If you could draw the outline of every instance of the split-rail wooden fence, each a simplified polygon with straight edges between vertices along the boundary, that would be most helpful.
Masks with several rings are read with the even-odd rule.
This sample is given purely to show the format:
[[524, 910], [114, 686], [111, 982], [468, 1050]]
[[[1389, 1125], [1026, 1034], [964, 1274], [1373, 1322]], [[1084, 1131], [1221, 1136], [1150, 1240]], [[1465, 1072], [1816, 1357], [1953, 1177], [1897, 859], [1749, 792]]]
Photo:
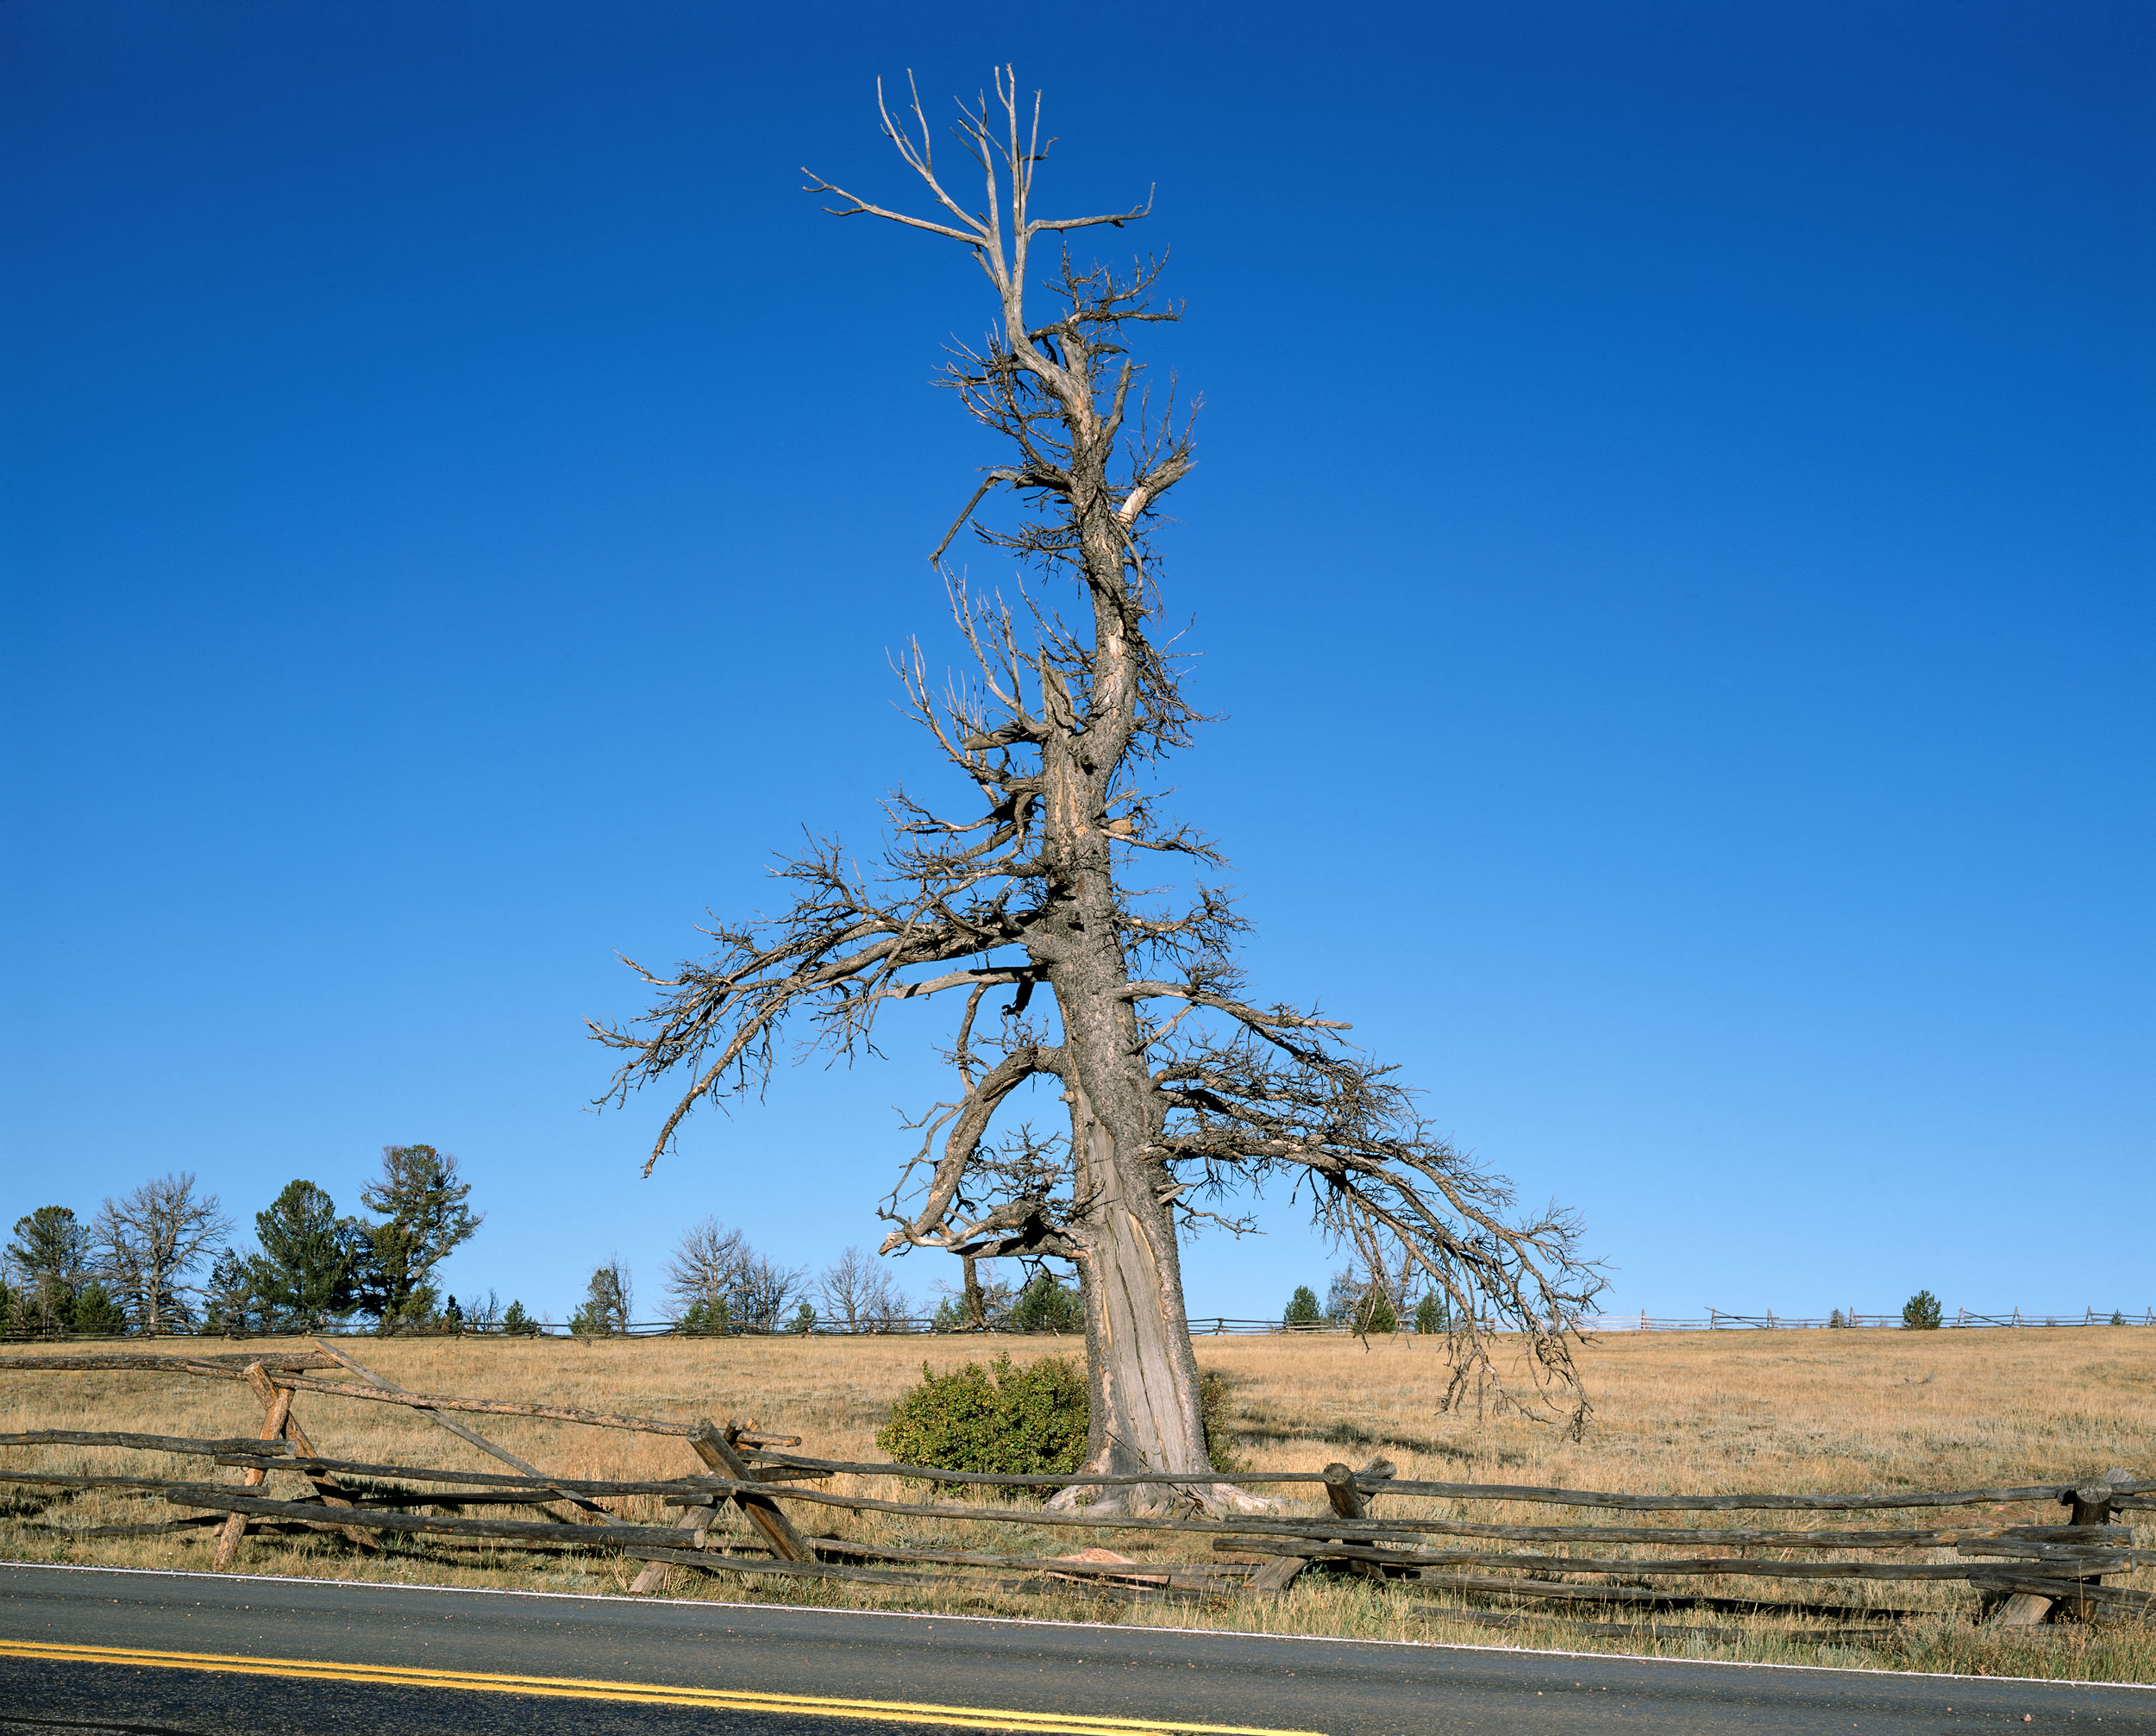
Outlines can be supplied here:
[[[229, 1570], [247, 1531], [332, 1532], [371, 1552], [380, 1533], [608, 1551], [645, 1564], [632, 1589], [655, 1591], [671, 1566], [763, 1581], [818, 1579], [967, 1593], [1049, 1593], [1131, 1601], [1276, 1595], [1309, 1569], [1510, 1601], [1509, 1609], [1450, 1609], [1446, 1618], [1507, 1626], [1527, 1618], [1516, 1605], [1556, 1606], [1571, 1627], [1648, 1638], [1714, 1632], [1645, 1620], [1655, 1611], [1685, 1609], [1844, 1623], [1792, 1633], [1803, 1640], [1879, 1634], [1898, 1621], [1940, 1612], [1830, 1601], [1852, 1582], [1959, 1582], [1977, 1590], [1995, 1625], [2156, 1616], [2156, 1595], [2103, 1582], [2153, 1562], [2119, 1516], [2156, 1505], [2156, 1482], [2119, 1470], [2087, 1481], [1932, 1493], [1658, 1495], [1401, 1479], [1390, 1463], [1189, 1476], [1009, 1476], [801, 1456], [799, 1438], [761, 1432], [751, 1424], [671, 1421], [556, 1405], [413, 1393], [373, 1373], [343, 1349], [317, 1338], [316, 1351], [213, 1356], [84, 1355], [0, 1357], [7, 1375], [119, 1370], [235, 1382], [249, 1389], [263, 1413], [257, 1435], [206, 1439], [117, 1432], [44, 1431], [0, 1435], [0, 1447], [89, 1446], [172, 1454], [241, 1473], [237, 1482], [0, 1469], [0, 1484], [139, 1491], [184, 1511], [169, 1520], [51, 1531], [70, 1539], [215, 1531], [216, 1569]], [[801, 1530], [802, 1508], [1077, 1531], [1204, 1537], [1216, 1560], [1141, 1561], [1097, 1547], [1053, 1557], [906, 1546]], [[680, 1477], [636, 1481], [557, 1478], [491, 1441], [462, 1419], [490, 1413], [682, 1438], [698, 1463]], [[293, 1414], [301, 1393], [406, 1407], [511, 1469], [496, 1474], [327, 1457]], [[1116, 1514], [870, 1496], [829, 1486], [842, 1476], [1039, 1493], [1071, 1487], [1156, 1486], [1156, 1510]], [[1822, 1526], [1531, 1523], [1463, 1516], [1470, 1505], [1649, 1514], [1920, 1514], [1956, 1508], [1993, 1508], [1977, 1521]], [[1186, 1494], [1196, 1483], [1318, 1488], [1325, 1511], [1196, 1518]], [[681, 1511], [673, 1526], [632, 1523], [603, 1503], [649, 1496]], [[2067, 1507], [2067, 1523], [2002, 1523], [2000, 1509]], [[1794, 1596], [1737, 1595], [1701, 1582], [1772, 1581]], [[1643, 1614], [1623, 1624], [1576, 1620], [1578, 1607]], [[1450, 1504], [1452, 1512], [1399, 1510], [1410, 1497]], [[304, 1484], [287, 1499], [269, 1491], [272, 1476]], [[486, 1512], [505, 1507], [550, 1514], [527, 1520]]]

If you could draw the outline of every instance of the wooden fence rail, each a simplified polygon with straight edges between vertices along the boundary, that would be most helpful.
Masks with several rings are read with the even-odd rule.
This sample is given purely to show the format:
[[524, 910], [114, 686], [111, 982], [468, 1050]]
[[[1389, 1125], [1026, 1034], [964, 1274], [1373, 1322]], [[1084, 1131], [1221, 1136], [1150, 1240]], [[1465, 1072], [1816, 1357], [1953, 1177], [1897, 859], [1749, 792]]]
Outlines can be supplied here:
[[[334, 1532], [367, 1549], [378, 1536], [507, 1540], [530, 1548], [602, 1548], [647, 1564], [636, 1589], [649, 1591], [674, 1565], [757, 1579], [786, 1576], [973, 1591], [1079, 1592], [1124, 1600], [1276, 1593], [1312, 1566], [1419, 1587], [1543, 1604], [1601, 1604], [1769, 1611], [1802, 1619], [1907, 1617], [1919, 1612], [1733, 1597], [1700, 1588], [1697, 1581], [1755, 1579], [1781, 1584], [1961, 1582], [2002, 1601], [1997, 1620], [2156, 1611], [2156, 1595], [2101, 1581], [2156, 1561], [2115, 1514], [2156, 1504], [2156, 1482], [2115, 1470], [2101, 1480], [1937, 1492], [1664, 1495], [1400, 1479], [1382, 1460], [1357, 1470], [1011, 1475], [802, 1456], [798, 1437], [762, 1432], [751, 1425], [641, 1418], [573, 1407], [408, 1392], [342, 1351], [319, 1340], [316, 1350], [251, 1357], [63, 1356], [0, 1358], [0, 1372], [139, 1371], [238, 1382], [251, 1388], [263, 1412], [260, 1435], [201, 1438], [130, 1432], [45, 1430], [0, 1435], [0, 1449], [87, 1448], [191, 1457], [241, 1474], [242, 1482], [8, 1469], [0, 1483], [156, 1496], [188, 1512], [172, 1520], [50, 1531], [80, 1539], [218, 1531], [222, 1568], [250, 1526]], [[802, 1533], [787, 1516], [788, 1506], [963, 1523], [1191, 1536], [1236, 1561], [1088, 1560]], [[1169, 1510], [1117, 1514], [889, 1497], [828, 1486], [838, 1476], [1013, 1491], [1157, 1487], [1170, 1507], [1211, 1485], [1323, 1487], [1327, 1512], [1209, 1518]], [[2068, 1507], [2071, 1522], [1786, 1526], [1549, 1523], [1371, 1510], [1379, 1498], [1645, 1513], [1858, 1513], [2008, 1505]], [[332, 1458], [320, 1453], [291, 1413], [302, 1393], [410, 1407], [511, 1468], [484, 1472]], [[574, 1479], [553, 1476], [475, 1432], [460, 1416], [502, 1414], [684, 1439], [697, 1467], [668, 1479]], [[636, 1524], [600, 1502], [638, 1498], [678, 1512], [673, 1524]], [[566, 1505], [567, 1516], [513, 1519], [464, 1509]], [[307, 1499], [282, 1499], [263, 1487], [272, 1476], [300, 1479]], [[1897, 1550], [1944, 1557], [1914, 1562], [1878, 1558]], [[1518, 1612], [1466, 1612], [1501, 1622]], [[356, 1379], [315, 1378], [325, 1368]]]

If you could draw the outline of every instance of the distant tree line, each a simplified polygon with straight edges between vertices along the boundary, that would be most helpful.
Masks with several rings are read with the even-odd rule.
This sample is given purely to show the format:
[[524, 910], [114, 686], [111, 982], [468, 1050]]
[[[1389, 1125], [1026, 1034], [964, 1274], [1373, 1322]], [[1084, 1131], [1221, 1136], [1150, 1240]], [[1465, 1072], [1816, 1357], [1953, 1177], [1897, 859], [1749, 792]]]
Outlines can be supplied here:
[[1323, 1302], [1309, 1285], [1297, 1286], [1282, 1313], [1282, 1325], [1289, 1329], [1332, 1326], [1363, 1335], [1390, 1334], [1406, 1328], [1423, 1336], [1451, 1332], [1455, 1324], [1451, 1298], [1430, 1290], [1414, 1298], [1406, 1272], [1395, 1274], [1354, 1263], [1333, 1273]]
[[437, 1267], [480, 1227], [454, 1157], [425, 1144], [384, 1147], [380, 1172], [359, 1194], [368, 1217], [341, 1215], [329, 1193], [306, 1179], [294, 1179], [254, 1219], [256, 1250], [243, 1253], [229, 1240], [236, 1226], [215, 1194], [198, 1192], [192, 1173], [171, 1174], [105, 1202], [86, 1224], [66, 1205], [44, 1206], [17, 1220], [0, 1264], [0, 1329], [14, 1333], [208, 1332], [239, 1335], [310, 1330], [362, 1317], [384, 1332], [454, 1326], [466, 1319], [454, 1297], [444, 1299], [433, 1280]]
[[[878, 1259], [850, 1245], [819, 1273], [784, 1264], [755, 1250], [743, 1231], [709, 1216], [685, 1231], [665, 1265], [661, 1316], [674, 1332], [692, 1335], [780, 1332], [865, 1333], [987, 1331], [1044, 1332], [1083, 1335], [1084, 1314], [1081, 1297], [1044, 1270], [1018, 1285], [979, 1275], [975, 1262], [966, 1261], [963, 1288], [945, 1291], [931, 1314], [924, 1315]], [[568, 1320], [572, 1333], [593, 1336], [626, 1332], [633, 1317], [633, 1274], [617, 1255], [593, 1269], [584, 1298]]]

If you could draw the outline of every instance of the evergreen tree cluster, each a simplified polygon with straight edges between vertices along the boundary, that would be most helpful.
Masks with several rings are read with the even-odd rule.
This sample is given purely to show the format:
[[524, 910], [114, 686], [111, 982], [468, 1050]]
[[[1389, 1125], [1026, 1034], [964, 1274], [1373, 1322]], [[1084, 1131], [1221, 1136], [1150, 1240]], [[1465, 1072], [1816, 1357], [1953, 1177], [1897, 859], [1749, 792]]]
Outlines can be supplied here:
[[437, 1268], [480, 1226], [454, 1157], [424, 1144], [385, 1147], [380, 1172], [360, 1190], [360, 1203], [373, 1217], [342, 1214], [330, 1194], [309, 1179], [294, 1179], [254, 1219], [254, 1250], [213, 1244], [234, 1228], [214, 1196], [197, 1194], [192, 1175], [170, 1175], [111, 1200], [86, 1225], [66, 1205], [43, 1206], [16, 1221], [0, 1269], [0, 1331], [20, 1334], [91, 1334], [195, 1330], [232, 1336], [309, 1330], [362, 1316], [385, 1332], [497, 1324], [493, 1301], [467, 1310], [433, 1282]]

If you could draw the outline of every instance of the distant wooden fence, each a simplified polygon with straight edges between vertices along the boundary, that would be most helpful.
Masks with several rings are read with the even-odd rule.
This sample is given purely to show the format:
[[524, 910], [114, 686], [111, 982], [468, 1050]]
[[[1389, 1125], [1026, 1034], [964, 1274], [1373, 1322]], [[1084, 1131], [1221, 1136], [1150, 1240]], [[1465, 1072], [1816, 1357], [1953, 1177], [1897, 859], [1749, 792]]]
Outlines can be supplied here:
[[[975, 1327], [954, 1328], [927, 1317], [893, 1317], [872, 1322], [818, 1321], [805, 1326], [789, 1319], [765, 1324], [735, 1322], [718, 1330], [687, 1330], [674, 1320], [633, 1323], [608, 1333], [580, 1334], [554, 1322], [535, 1322], [516, 1333], [467, 1324], [411, 1328], [405, 1335], [505, 1341], [523, 1338], [596, 1339], [666, 1337], [873, 1337], [931, 1334], [962, 1337], [976, 1333]], [[1705, 1318], [1651, 1317], [1645, 1313], [1593, 1318], [1578, 1322], [1580, 1332], [1589, 1336], [1632, 1332], [1902, 1327], [1900, 1313], [1844, 1314], [1839, 1319], [1732, 1313], [1710, 1307]], [[2118, 1325], [2156, 1326], [2156, 1307], [2137, 1312], [2084, 1310], [2084, 1314], [2025, 1314], [2016, 1308], [2005, 1316], [1980, 1314], [1964, 1309], [1940, 1322], [1941, 1329], [2081, 1327]], [[1342, 1320], [1288, 1323], [1280, 1319], [1192, 1316], [1187, 1322], [1194, 1337], [1269, 1335], [1360, 1336], [1351, 1323]], [[0, 1343], [126, 1343], [137, 1335], [28, 1332], [0, 1331]], [[381, 1335], [373, 1327], [347, 1326], [319, 1330], [317, 1338], [376, 1338]], [[1000, 1325], [992, 1331], [1000, 1335], [1079, 1338], [1078, 1332], [1020, 1330]], [[244, 1341], [185, 1332], [170, 1335], [202, 1343]], [[1485, 1320], [1480, 1329], [1493, 1333], [1506, 1330], [1500, 1321]], [[1398, 1335], [1414, 1337], [1410, 1319], [1401, 1319]]]
[[[233, 1381], [248, 1387], [263, 1413], [258, 1435], [204, 1439], [117, 1432], [44, 1431], [0, 1436], [0, 1447], [91, 1446], [178, 1455], [241, 1472], [239, 1482], [0, 1470], [0, 1483], [158, 1495], [185, 1516], [153, 1523], [47, 1530], [81, 1539], [216, 1530], [216, 1567], [228, 1570], [248, 1529], [327, 1531], [371, 1551], [379, 1533], [603, 1549], [647, 1563], [633, 1589], [653, 1590], [669, 1565], [755, 1579], [813, 1578], [967, 1592], [1076, 1594], [1128, 1601], [1278, 1594], [1308, 1569], [1528, 1603], [1735, 1611], [1858, 1623], [1828, 1632], [1852, 1635], [1926, 1612], [1793, 1597], [1735, 1596], [1698, 1589], [1701, 1579], [1777, 1581], [1783, 1591], [1819, 1594], [1832, 1582], [1959, 1582], [1990, 1596], [1999, 1624], [2150, 1614], [2156, 1595], [2103, 1580], [2154, 1561], [2117, 1515], [2156, 1505], [2156, 1482], [2117, 1470], [2097, 1480], [1932, 1493], [1660, 1495], [1401, 1479], [1389, 1464], [1204, 1476], [1009, 1476], [800, 1456], [798, 1439], [740, 1425], [655, 1420], [571, 1407], [411, 1392], [377, 1375], [322, 1339], [315, 1351], [216, 1356], [72, 1355], [0, 1357], [6, 1374], [125, 1371]], [[1055, 1557], [893, 1545], [800, 1531], [802, 1507], [1005, 1525], [1205, 1537], [1218, 1560], [1138, 1562], [1098, 1549]], [[555, 1478], [487, 1439], [462, 1418], [506, 1414], [683, 1438], [697, 1467], [680, 1477], [634, 1481]], [[1959, 1507], [2067, 1507], [2068, 1523], [1799, 1526], [1552, 1524], [1374, 1511], [1374, 1502], [1413, 1499], [1639, 1513], [1916, 1514]], [[337, 1459], [323, 1455], [292, 1414], [302, 1393], [409, 1407], [511, 1469], [489, 1473]], [[1168, 1491], [1162, 1511], [1114, 1515], [868, 1496], [824, 1487], [840, 1475], [1002, 1489], [1153, 1486]], [[1200, 1519], [1174, 1493], [1205, 1484], [1318, 1487], [1328, 1511]], [[631, 1523], [600, 1503], [639, 1495], [681, 1510], [673, 1526]], [[1571, 1626], [1648, 1636], [1712, 1629], [1572, 1621]], [[1447, 1618], [1510, 1624], [1519, 1611], [1449, 1610]], [[468, 1511], [517, 1507], [567, 1514], [525, 1520]], [[262, 1493], [273, 1475], [305, 1484], [298, 1500]], [[718, 1529], [728, 1511], [747, 1522], [747, 1537]]]

